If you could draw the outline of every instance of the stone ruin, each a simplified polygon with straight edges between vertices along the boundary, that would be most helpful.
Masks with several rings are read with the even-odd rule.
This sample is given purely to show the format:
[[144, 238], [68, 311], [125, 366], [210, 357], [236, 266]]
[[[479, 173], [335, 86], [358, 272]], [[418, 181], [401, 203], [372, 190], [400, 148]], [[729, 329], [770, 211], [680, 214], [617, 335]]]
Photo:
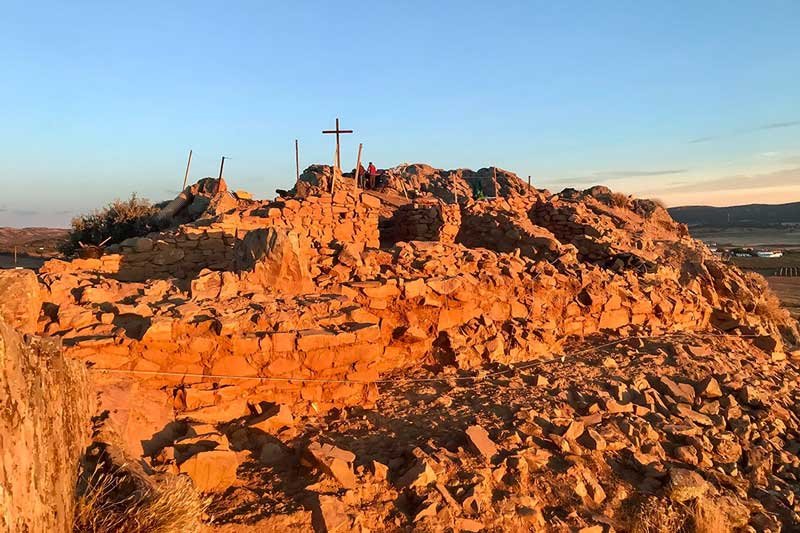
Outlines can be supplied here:
[[[170, 230], [121, 242], [99, 259], [51, 260], [40, 271], [43, 305], [40, 332], [62, 338], [68, 355], [100, 369], [154, 373], [124, 376], [174, 399], [179, 413], [212, 422], [245, 415], [263, 400], [318, 410], [350, 404], [368, 405], [372, 382], [388, 372], [428, 364], [469, 369], [491, 362], [508, 364], [558, 352], [566, 339], [603, 333], [650, 334], [690, 330], [739, 332], [772, 338], [779, 352], [783, 338], [796, 338], [792, 324], [778, 324], [748, 312], [759, 299], [745, 275], [723, 264], [653, 202], [631, 199], [629, 206], [615, 207], [603, 188], [555, 195], [528, 187], [505, 170], [497, 173], [501, 197], [475, 200], [465, 171], [446, 172], [415, 164], [400, 169], [390, 180], [404, 179], [414, 198], [406, 200], [388, 186], [382, 191], [357, 191], [345, 181], [335, 194], [325, 192], [327, 168], [316, 167], [322, 187], [310, 185], [272, 201], [241, 199], [219, 182], [197, 218]], [[346, 380], [339, 384], [294, 381], [288, 378]], [[455, 179], [459, 203], [449, 197]], [[256, 378], [282, 378], [280, 382], [260, 381]]]
[[[629, 198], [622, 203], [603, 187], [555, 194], [530, 187], [513, 174], [499, 169], [441, 171], [425, 165], [404, 165], [388, 171], [380, 190], [359, 190], [347, 175], [330, 194], [330, 166], [309, 167], [295, 188], [268, 202], [230, 191], [224, 181], [207, 179], [185, 191], [161, 213], [171, 228], [111, 246], [101, 258], [48, 261], [39, 272], [41, 314], [33, 326], [39, 334], [61, 338], [66, 358], [85, 362], [102, 409], [130, 455], [149, 457], [153, 465], [169, 463], [198, 480], [205, 475], [200, 459], [175, 461], [188, 427], [212, 427], [251, 417], [265, 417], [273, 405], [286, 406], [295, 416], [317, 415], [348, 406], [371, 407], [379, 392], [376, 383], [425, 367], [448, 377], [494, 365], [507, 365], [559, 355], [568, 342], [585, 339], [652, 336], [695, 332], [742, 335], [776, 358], [799, 339], [796, 322], [766, 311], [760, 283], [717, 258], [654, 202]], [[208, 490], [225, 489], [231, 482], [215, 478], [203, 487]]]

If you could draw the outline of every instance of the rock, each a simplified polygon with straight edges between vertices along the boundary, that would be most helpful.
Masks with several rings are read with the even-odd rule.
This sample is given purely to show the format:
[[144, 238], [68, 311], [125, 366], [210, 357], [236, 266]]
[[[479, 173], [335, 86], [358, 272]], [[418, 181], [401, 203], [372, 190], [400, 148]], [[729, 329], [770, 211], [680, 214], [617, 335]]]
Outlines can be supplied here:
[[352, 267], [357, 267], [363, 264], [361, 254], [363, 250], [363, 246], [359, 246], [353, 243], [347, 243], [342, 246], [337, 258], [340, 263]]
[[249, 423], [249, 427], [261, 430], [267, 433], [274, 433], [283, 428], [292, 426], [295, 422], [291, 411], [288, 406], [281, 404], [271, 411], [253, 420]]
[[782, 351], [783, 347], [783, 343], [780, 337], [772, 335], [764, 335], [753, 338], [753, 344], [760, 349], [769, 354], [776, 352]]
[[306, 253], [301, 249], [299, 236], [294, 232], [270, 228], [251, 230], [242, 240], [237, 242], [234, 248], [234, 268], [252, 282], [288, 294], [298, 294], [310, 291], [313, 285], [309, 271]]
[[355, 456], [352, 452], [347, 451], [330, 444], [321, 444], [317, 442], [312, 442], [306, 449], [306, 455], [310, 460], [312, 464], [337, 481], [344, 489], [351, 489], [355, 487], [355, 477], [352, 466]]
[[179, 465], [179, 471], [188, 475], [192, 480], [196, 488], [201, 492], [223, 492], [236, 482], [236, 476], [239, 463], [239, 458], [235, 452], [228, 450], [211, 450], [197, 453]]
[[39, 284], [36, 274], [31, 270], [0, 270], [0, 319], [12, 328], [25, 333], [32, 333], [36, 331], [40, 311], [42, 304]]
[[471, 445], [475, 451], [484, 457], [487, 461], [491, 461], [497, 453], [497, 446], [489, 437], [488, 433], [485, 429], [478, 425], [472, 425], [466, 431], [466, 435]]
[[694, 411], [691, 407], [685, 404], [680, 403], [676, 405], [676, 409], [679, 415], [685, 419], [699, 425], [706, 426], [713, 426], [713, 421], [707, 415]]
[[575, 420], [575, 421], [570, 422], [562, 436], [566, 439], [575, 440], [583, 434], [585, 427], [582, 421]]
[[589, 449], [593, 450], [602, 451], [606, 449], [607, 445], [606, 441], [598, 432], [591, 428], [588, 428], [578, 439], [579, 443]]
[[754, 386], [752, 385], [745, 385], [739, 390], [738, 397], [739, 401], [747, 405], [754, 407], [760, 407], [765, 405], [765, 398], [763, 392]]
[[695, 466], [698, 464], [698, 457], [697, 450], [692, 446], [677, 446], [673, 452], [673, 456], [678, 460], [690, 465]]
[[346, 507], [342, 500], [335, 496], [329, 495], [319, 495], [317, 505], [313, 507], [312, 517], [314, 529], [316, 533], [332, 533], [342, 531], [349, 530], [350, 519], [346, 513]]
[[701, 475], [694, 471], [678, 468], [671, 468], [670, 475], [666, 488], [667, 495], [673, 500], [680, 502], [684, 502], [701, 497], [707, 492], [709, 487], [708, 483]]
[[482, 531], [485, 527], [483, 523], [477, 520], [466, 518], [460, 518], [456, 520], [456, 531], [473, 532], [477, 532]]
[[659, 378], [662, 392], [671, 396], [678, 401], [693, 405], [695, 393], [693, 387], [683, 383], [679, 384], [667, 377], [663, 376]]
[[431, 460], [423, 451], [418, 448], [414, 450], [414, 460], [411, 466], [402, 476], [398, 478], [396, 483], [399, 488], [417, 488], [426, 487], [437, 480], [437, 475], [430, 464]]
[[65, 359], [57, 344], [41, 339], [27, 341], [0, 320], [0, 427], [0, 530], [11, 532], [71, 532], [79, 463], [90, 435], [90, 416], [95, 412], [90, 400], [89, 380], [83, 363]]
[[718, 398], [722, 396], [722, 392], [719, 384], [715, 378], [711, 376], [709, 376], [698, 384], [697, 392], [701, 397], [713, 399], [714, 398]]

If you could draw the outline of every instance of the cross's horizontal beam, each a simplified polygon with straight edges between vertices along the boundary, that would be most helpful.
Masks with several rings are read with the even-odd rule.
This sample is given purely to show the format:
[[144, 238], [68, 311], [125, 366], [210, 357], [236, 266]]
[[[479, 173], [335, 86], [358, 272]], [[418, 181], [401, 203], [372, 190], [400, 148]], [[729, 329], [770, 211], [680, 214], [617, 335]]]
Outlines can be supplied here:
[[334, 134], [349, 133], [353, 133], [353, 130], [323, 130], [322, 133], [325, 134]]

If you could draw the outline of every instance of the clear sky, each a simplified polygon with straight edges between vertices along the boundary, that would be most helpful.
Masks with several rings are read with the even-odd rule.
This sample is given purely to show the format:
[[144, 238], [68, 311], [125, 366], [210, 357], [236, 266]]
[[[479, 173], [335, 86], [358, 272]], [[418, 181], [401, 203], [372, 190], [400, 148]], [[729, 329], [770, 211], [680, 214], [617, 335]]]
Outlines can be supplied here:
[[4, 1], [0, 43], [0, 225], [66, 225], [72, 216], [134, 192], [155, 201], [173, 197], [181, 185], [188, 149], [195, 150], [191, 178], [217, 174], [220, 155], [230, 156], [225, 173], [230, 185], [270, 198], [277, 187], [290, 188], [294, 179], [294, 138], [300, 139], [301, 165], [332, 160], [334, 140], [319, 133], [338, 117], [357, 133], [343, 137], [343, 166], [353, 166], [358, 142], [364, 142], [364, 157], [383, 168], [405, 162], [426, 162], [441, 168], [499, 166], [532, 178], [537, 186], [554, 190], [602, 183], [625, 192], [660, 198], [672, 205], [800, 201], [800, 1], [563, 1], [243, 2], [94, 2]]

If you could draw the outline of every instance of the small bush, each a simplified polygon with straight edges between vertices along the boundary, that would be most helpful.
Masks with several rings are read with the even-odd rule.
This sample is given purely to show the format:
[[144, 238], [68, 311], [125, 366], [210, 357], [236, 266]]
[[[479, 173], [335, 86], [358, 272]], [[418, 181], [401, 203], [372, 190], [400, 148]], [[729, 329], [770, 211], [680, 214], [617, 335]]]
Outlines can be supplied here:
[[612, 192], [611, 195], [611, 204], [616, 207], [621, 208], [627, 207], [629, 203], [630, 199], [628, 196], [622, 193]]
[[94, 471], [85, 476], [83, 490], [76, 504], [73, 533], [192, 533], [200, 530], [201, 519], [207, 508], [209, 502], [201, 498], [186, 476], [169, 476], [159, 483], [142, 478], [140, 474], [123, 466], [109, 470], [102, 462]]
[[142, 236], [156, 229], [154, 219], [158, 209], [147, 200], [137, 197], [135, 193], [126, 201], [116, 200], [104, 208], [73, 218], [68, 241], [65, 246], [63, 252], [72, 253], [77, 249], [79, 243], [97, 245], [107, 240], [111, 244], [121, 242], [126, 239], [132, 237]]

